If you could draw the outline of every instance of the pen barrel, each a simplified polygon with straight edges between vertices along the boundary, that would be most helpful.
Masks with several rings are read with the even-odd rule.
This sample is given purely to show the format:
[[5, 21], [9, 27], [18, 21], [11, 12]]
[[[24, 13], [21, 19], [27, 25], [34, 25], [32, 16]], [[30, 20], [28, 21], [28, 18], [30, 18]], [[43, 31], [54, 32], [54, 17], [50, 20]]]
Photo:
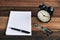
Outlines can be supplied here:
[[12, 28], [11, 29], [18, 31], [22, 31], [20, 29]]
[[53, 32], [51, 30], [40, 25], [36, 25], [39, 27], [37, 28], [40, 28], [48, 34], [52, 34]]
[[23, 30], [14, 28], [10, 28], [17, 31], [21, 31], [21, 32], [29, 34], [30, 32]]
[[48, 34], [50, 34], [54, 33], [50, 30], [48, 29], [44, 31]]
[[30, 32], [23, 30], [20, 31], [28, 34], [30, 33]]
[[52, 34], [53, 32], [49, 29], [45, 28], [41, 28], [48, 34]]

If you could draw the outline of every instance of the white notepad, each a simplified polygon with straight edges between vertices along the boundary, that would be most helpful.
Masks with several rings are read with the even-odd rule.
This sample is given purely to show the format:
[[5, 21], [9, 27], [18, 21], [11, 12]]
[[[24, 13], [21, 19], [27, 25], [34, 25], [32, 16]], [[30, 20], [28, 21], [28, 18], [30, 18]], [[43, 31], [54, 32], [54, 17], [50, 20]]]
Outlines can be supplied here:
[[[10, 14], [7, 26], [6, 31], [6, 35], [31, 35], [31, 15], [31, 11], [10, 11]], [[10, 28], [14, 28], [27, 31], [30, 32], [30, 33], [25, 33], [21, 31], [17, 31], [13, 29]]]

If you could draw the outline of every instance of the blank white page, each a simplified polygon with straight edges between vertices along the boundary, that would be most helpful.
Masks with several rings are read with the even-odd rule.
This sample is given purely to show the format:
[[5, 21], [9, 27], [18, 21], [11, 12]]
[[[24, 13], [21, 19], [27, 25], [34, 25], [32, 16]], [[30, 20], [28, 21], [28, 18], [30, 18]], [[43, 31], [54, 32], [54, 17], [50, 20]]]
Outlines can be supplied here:
[[[31, 35], [31, 15], [31, 11], [10, 11], [10, 14], [8, 22], [6, 31], [6, 35]], [[29, 31], [30, 33], [29, 34], [19, 31], [18, 31], [11, 29], [11, 27], [14, 28], [21, 29], [22, 30]]]

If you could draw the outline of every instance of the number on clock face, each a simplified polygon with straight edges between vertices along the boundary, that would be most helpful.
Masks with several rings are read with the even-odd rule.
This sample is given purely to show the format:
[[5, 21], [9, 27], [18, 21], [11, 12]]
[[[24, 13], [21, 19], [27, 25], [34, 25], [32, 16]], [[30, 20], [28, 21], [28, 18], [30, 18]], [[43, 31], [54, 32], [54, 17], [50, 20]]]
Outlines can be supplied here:
[[47, 11], [43, 10], [40, 10], [37, 15], [38, 19], [43, 22], [48, 22], [50, 19], [50, 15]]

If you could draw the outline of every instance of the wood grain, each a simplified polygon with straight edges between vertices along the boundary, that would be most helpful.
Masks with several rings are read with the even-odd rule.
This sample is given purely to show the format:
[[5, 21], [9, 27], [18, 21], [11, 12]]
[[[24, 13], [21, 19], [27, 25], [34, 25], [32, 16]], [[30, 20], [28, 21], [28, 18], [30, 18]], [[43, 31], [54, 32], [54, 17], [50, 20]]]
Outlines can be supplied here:
[[32, 0], [28, 1], [28, 0], [23, 1], [25, 0], [19, 1], [13, 1], [15, 0], [11, 1], [6, 0], [4, 1], [0, 1], [0, 6], [13, 6], [17, 7], [15, 6], [24, 7], [38, 7], [40, 5], [38, 4], [44, 3], [48, 5], [51, 5], [55, 7], [60, 7], [59, 3], [60, 5], [60, 1], [59, 0], [57, 1], [58, 0], [53, 1], [55, 0], [51, 1], [45, 0], [47, 1], [43, 0], [42, 1], [40, 0]]
[[[10, 39], [17, 40], [21, 40], [19, 39], [24, 40], [60, 40], [60, 0], [0, 0], [0, 38], [4, 38], [1, 40], [12, 40]], [[42, 32], [42, 30], [41, 29], [36, 27], [32, 27], [32, 36], [27, 37], [25, 36], [7, 36], [6, 37], [5, 32], [8, 22], [8, 18], [11, 10], [12, 11], [13, 10], [18, 11], [32, 11], [32, 17], [33, 15], [32, 19], [32, 23], [37, 23], [43, 26], [44, 27], [45, 27], [52, 30], [53, 32], [54, 33], [48, 36], [46, 36], [46, 34]], [[39, 10], [38, 6], [42, 3], [45, 3], [47, 5], [53, 6], [55, 10], [54, 12], [54, 16], [53, 14], [54, 18], [53, 16], [51, 20], [49, 23], [43, 23], [37, 20], [36, 16], [37, 10]]]
[[[59, 35], [60, 34], [60, 17], [53, 17], [52, 20], [49, 23], [43, 23], [37, 20], [37, 18], [36, 17], [32, 17], [32, 23], [37, 23], [41, 25], [44, 27], [48, 28], [49, 29], [53, 31], [53, 34], [48, 37], [48, 36], [46, 36], [46, 34], [44, 32], [42, 32], [42, 30], [40, 28], [34, 27], [32, 26], [32, 36], [30, 37], [29, 38], [33, 39], [33, 38], [36, 39], [36, 38], [33, 37], [41, 37], [41, 39], [46, 40], [46, 39], [48, 40], [47, 38], [50, 38], [50, 40], [52, 39], [56, 39], [56, 38], [59, 39], [60, 35]], [[13, 39], [22, 39], [20, 38], [21, 36], [7, 36], [5, 35], [5, 30], [6, 30], [7, 24], [8, 23], [8, 17], [0, 17], [0, 38], [9, 39], [9, 38], [13, 38]], [[24, 37], [25, 39], [28, 39]], [[45, 38], [45, 37], [47, 37]], [[40, 39], [40, 38], [39, 38]], [[44, 38], [44, 39], [43, 38]]]
[[46, 3], [45, 4], [50, 6], [50, 5], [54, 7], [55, 11], [54, 9], [54, 14], [55, 18], [56, 16], [60, 17], [60, 0], [0, 0], [0, 16], [9, 16], [9, 14], [11, 10], [22, 11], [32, 11], [32, 16], [36, 16], [37, 11], [39, 10], [38, 6], [42, 3]]
[[[36, 23], [42, 25], [44, 27], [48, 28], [52, 30], [56, 31], [58, 29], [59, 31], [60, 27], [60, 17], [53, 17], [50, 22], [46, 23], [43, 23], [39, 21], [36, 17], [33, 17], [32, 19], [32, 23]], [[35, 27], [33, 27], [33, 30], [38, 31], [36, 30], [40, 30], [38, 27], [38, 29]], [[55, 30], [55, 29], [56, 29], [56, 30]]]
[[1, 1], [28, 1], [26, 2], [31, 1], [29, 2], [34, 1], [34, 2], [37, 1], [49, 1], [47, 2], [54, 1], [60, 1], [60, 0], [0, 0]]
[[[36, 16], [37, 12], [39, 9], [40, 8], [30, 7], [0, 7], [0, 16], [9, 16], [10, 12], [10, 11], [14, 10], [15, 11], [31, 11], [32, 12], [32, 16]], [[54, 7], [54, 15], [52, 16], [59, 17], [60, 17], [60, 8], [56, 7], [55, 9]]]
[[[51, 21], [48, 23], [42, 23], [39, 21], [38, 21], [36, 17], [32, 17], [32, 23], [38, 23], [39, 24], [52, 30], [53, 30], [57, 31], [54, 29], [56, 29], [60, 30], [60, 17], [53, 17]], [[8, 18], [9, 17], [0, 17], [0, 30], [5, 30], [7, 26]], [[41, 28], [32, 27], [32, 30], [35, 31], [39, 31], [40, 29]]]

